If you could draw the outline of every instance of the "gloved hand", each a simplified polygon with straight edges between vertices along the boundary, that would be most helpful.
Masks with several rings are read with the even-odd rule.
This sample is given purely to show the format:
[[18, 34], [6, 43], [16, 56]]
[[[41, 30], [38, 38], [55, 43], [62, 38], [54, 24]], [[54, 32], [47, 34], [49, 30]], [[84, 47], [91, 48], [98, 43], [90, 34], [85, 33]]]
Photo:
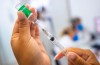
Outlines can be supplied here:
[[[50, 65], [50, 60], [46, 52], [46, 51], [43, 46], [41, 40], [40, 42], [39, 30], [37, 24], [32, 24], [32, 20], [30, 21], [28, 20], [24, 14], [23, 12], [22, 14], [21, 10], [19, 13], [18, 11], [18, 17], [16, 21], [12, 35], [11, 41], [11, 45], [15, 56], [17, 60], [19, 65]], [[37, 14], [35, 13], [37, 13], [34, 8], [29, 8], [31, 7], [27, 6], [29, 9], [30, 10], [31, 10], [34, 15], [33, 18], [33, 20], [37, 18]]]
[[[76, 48], [69, 48], [65, 50], [67, 51], [66, 55], [67, 59], [68, 57], [68, 61], [69, 65], [100, 65], [100, 64], [93, 53], [89, 50]], [[63, 52], [61, 52], [54, 58], [57, 60], [58, 60], [64, 56]]]

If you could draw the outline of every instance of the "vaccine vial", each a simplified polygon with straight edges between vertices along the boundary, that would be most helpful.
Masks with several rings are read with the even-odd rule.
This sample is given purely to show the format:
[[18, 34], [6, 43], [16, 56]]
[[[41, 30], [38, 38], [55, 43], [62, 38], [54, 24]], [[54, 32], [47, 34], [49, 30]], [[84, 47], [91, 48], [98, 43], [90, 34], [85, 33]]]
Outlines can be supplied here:
[[18, 11], [22, 11], [26, 16], [29, 20], [32, 15], [32, 12], [24, 5], [26, 4], [19, 4], [17, 5], [16, 6], [16, 7]]

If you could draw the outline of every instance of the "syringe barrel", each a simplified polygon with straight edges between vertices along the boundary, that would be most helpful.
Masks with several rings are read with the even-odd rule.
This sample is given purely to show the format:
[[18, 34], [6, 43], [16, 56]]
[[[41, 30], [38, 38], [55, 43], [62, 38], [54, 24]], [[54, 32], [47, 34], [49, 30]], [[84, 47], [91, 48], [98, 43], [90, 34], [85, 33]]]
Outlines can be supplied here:
[[47, 37], [53, 44], [54, 45], [60, 49], [60, 50], [64, 52], [65, 55], [66, 51], [62, 45], [57, 41], [59, 40], [56, 40], [56, 38], [46, 30], [44, 29], [42, 29], [42, 30]]
[[67, 50], [54, 38], [54, 41], [51, 41], [53, 44], [54, 45], [57, 47], [58, 47], [58, 49], [64, 53], [66, 55]]

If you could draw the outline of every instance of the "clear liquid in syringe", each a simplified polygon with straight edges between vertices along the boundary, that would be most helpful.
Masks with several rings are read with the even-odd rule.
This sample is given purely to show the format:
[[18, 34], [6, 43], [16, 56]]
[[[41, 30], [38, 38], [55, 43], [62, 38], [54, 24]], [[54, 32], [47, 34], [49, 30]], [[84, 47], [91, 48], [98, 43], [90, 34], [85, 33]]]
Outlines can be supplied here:
[[55, 37], [44, 29], [42, 27], [42, 30], [44, 33], [53, 44], [54, 45], [60, 49], [60, 50], [64, 52], [65, 55], [66, 51], [62, 45], [57, 41]]

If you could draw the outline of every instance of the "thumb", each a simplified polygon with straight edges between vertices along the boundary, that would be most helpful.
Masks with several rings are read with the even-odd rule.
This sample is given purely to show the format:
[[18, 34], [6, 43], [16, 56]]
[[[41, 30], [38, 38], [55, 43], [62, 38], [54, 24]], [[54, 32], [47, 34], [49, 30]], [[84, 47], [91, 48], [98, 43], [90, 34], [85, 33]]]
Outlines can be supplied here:
[[30, 34], [30, 26], [29, 22], [26, 17], [24, 13], [20, 11], [16, 14], [18, 14], [18, 18], [19, 26], [19, 32], [21, 36], [26, 36], [24, 35]]
[[69, 52], [67, 55], [69, 62], [70, 62], [76, 65], [89, 65], [85, 60], [80, 57], [80, 56], [73, 52]]
[[54, 59], [57, 60], [58, 60], [65, 56], [65, 55], [62, 51], [56, 55]]

